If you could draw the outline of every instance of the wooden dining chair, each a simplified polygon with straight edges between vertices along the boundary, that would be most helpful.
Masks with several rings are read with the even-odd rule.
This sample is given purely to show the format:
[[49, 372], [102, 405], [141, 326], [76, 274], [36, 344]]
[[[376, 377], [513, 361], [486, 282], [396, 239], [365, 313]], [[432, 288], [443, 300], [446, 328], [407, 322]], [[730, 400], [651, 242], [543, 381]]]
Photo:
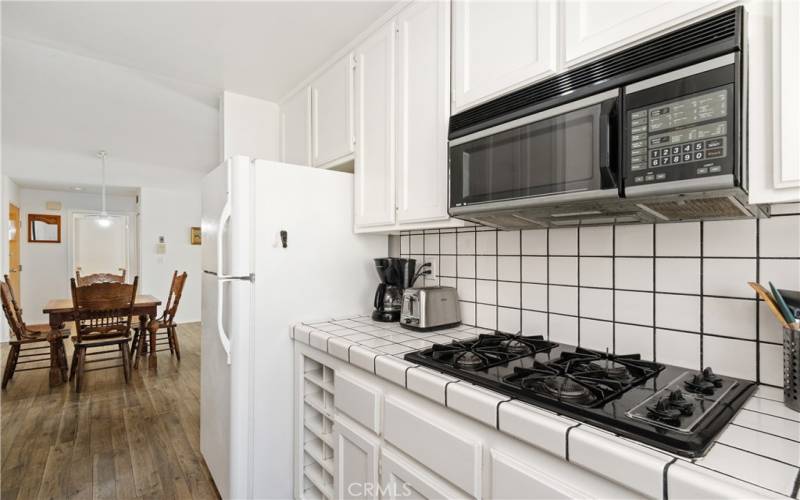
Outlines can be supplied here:
[[[177, 333], [175, 319], [185, 283], [187, 278], [186, 271], [179, 275], [177, 269], [173, 274], [168, 298], [163, 313], [157, 320], [159, 325], [159, 329], [155, 334], [162, 337], [160, 341], [157, 338], [156, 345], [161, 346], [167, 345], [168, 348], [156, 349], [156, 352], [169, 350], [171, 354], [175, 354], [179, 362], [181, 358], [180, 349]], [[131, 351], [134, 361], [134, 368], [138, 368], [138, 356], [147, 351], [147, 339], [148, 331], [142, 332], [136, 327], [134, 334]]]
[[119, 275], [108, 273], [97, 273], [81, 276], [80, 270], [76, 270], [75, 274], [76, 276], [77, 286], [85, 286], [97, 283], [111, 282], [114, 283], [125, 283], [126, 273], [125, 269], [120, 268], [121, 275]]
[[[135, 277], [132, 284], [113, 282], [104, 282], [78, 287], [75, 279], [71, 280], [74, 319], [77, 333], [72, 339], [75, 350], [73, 354], [69, 380], [76, 379], [76, 392], [80, 392], [84, 381], [84, 372], [121, 367], [127, 384], [130, 378], [130, 355], [128, 342], [130, 337], [132, 319], [139, 277]], [[123, 364], [86, 369], [86, 365], [90, 363], [114, 360], [118, 356], [108, 356], [87, 361], [86, 357], [92, 355], [116, 353], [118, 350]], [[92, 352], [88, 350], [116, 345], [116, 349], [106, 349]]]
[[[9, 343], [10, 348], [2, 380], [2, 390], [6, 389], [8, 383], [12, 378], [15, 372], [45, 369], [52, 369], [55, 365], [63, 383], [67, 378], [67, 363], [63, 339], [69, 336], [69, 330], [54, 330], [48, 325], [26, 325], [22, 318], [20, 308], [7, 281], [0, 283], [0, 298], [2, 302], [2, 307], [13, 336]], [[34, 366], [17, 369], [17, 365], [38, 364]], [[40, 352], [46, 348], [50, 352]], [[49, 360], [47, 365], [40, 364]]]

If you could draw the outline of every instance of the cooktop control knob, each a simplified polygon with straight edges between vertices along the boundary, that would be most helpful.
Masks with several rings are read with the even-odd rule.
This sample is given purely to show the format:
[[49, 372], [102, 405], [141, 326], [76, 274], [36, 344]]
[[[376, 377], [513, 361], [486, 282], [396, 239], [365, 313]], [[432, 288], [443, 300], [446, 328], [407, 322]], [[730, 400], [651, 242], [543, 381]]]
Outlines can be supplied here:
[[670, 396], [667, 396], [660, 398], [654, 407], [648, 407], [649, 415], [652, 418], [656, 420], [668, 423], [678, 423], [682, 414], [681, 410], [673, 406], [670, 400]]
[[692, 401], [686, 399], [680, 389], [675, 390], [670, 392], [669, 397], [668, 395], [670, 405], [674, 408], [679, 410], [682, 414], [688, 416], [693, 414], [694, 409], [694, 405]]
[[718, 376], [712, 371], [711, 367], [706, 367], [703, 371], [703, 378], [707, 381], [713, 383], [714, 387], [718, 388], [722, 387], [722, 378]]
[[705, 379], [702, 373], [694, 374], [689, 380], [684, 381], [685, 388], [690, 392], [700, 394], [711, 395], [714, 393], [715, 385], [713, 382]]

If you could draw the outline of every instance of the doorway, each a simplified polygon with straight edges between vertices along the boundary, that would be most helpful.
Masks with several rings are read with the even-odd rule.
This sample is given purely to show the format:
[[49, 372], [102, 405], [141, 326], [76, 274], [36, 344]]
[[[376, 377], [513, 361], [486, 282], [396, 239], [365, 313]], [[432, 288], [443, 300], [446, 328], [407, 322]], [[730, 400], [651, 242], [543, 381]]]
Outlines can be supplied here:
[[110, 214], [106, 217], [100, 218], [97, 213], [73, 213], [71, 223], [72, 237], [72, 277], [77, 270], [83, 275], [102, 273], [120, 274], [122, 270], [126, 271], [128, 276], [134, 276], [137, 270], [132, 268], [135, 264], [135, 225], [132, 220], [132, 216], [127, 214]]
[[21, 278], [20, 274], [22, 269], [20, 262], [20, 211], [18, 207], [13, 204], [9, 204], [9, 232], [8, 236], [9, 246], [9, 281], [13, 292], [18, 301], [21, 300], [20, 287]]

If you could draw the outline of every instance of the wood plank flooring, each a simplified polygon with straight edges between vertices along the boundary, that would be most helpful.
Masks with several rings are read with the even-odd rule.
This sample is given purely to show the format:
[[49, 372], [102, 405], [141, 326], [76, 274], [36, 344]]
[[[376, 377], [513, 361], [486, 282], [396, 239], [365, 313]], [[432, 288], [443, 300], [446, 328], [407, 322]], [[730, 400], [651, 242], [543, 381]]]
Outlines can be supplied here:
[[[200, 452], [199, 434], [200, 416], [200, 323], [181, 325], [178, 330], [183, 359], [179, 362], [167, 352], [159, 352], [158, 373], [148, 371], [146, 360], [133, 374], [131, 382], [126, 387], [121, 368], [89, 372], [82, 392], [76, 395], [73, 383], [49, 389], [47, 370], [17, 372], [0, 398], [0, 458], [0, 497], [4, 500], [87, 498], [104, 499], [174, 498], [219, 499]], [[2, 345], [2, 362], [4, 366], [9, 346]], [[67, 356], [71, 359], [71, 342], [67, 342]]]

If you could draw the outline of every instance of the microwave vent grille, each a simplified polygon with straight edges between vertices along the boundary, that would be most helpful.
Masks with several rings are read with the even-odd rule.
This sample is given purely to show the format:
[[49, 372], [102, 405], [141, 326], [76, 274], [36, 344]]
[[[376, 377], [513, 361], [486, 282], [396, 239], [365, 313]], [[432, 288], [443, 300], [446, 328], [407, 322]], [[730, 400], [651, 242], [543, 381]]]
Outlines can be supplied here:
[[529, 86], [452, 116], [450, 120], [450, 138], [456, 138], [492, 125], [513, 119], [523, 114], [523, 110], [578, 89], [591, 87], [593, 93], [630, 83], [619, 79], [629, 73], [647, 68], [656, 62], [683, 55], [695, 50], [706, 48], [722, 42], [728, 42], [724, 49], [728, 51], [738, 48], [740, 7], [712, 17], [601, 59]]
[[732, 196], [679, 200], [666, 200], [641, 203], [640, 206], [665, 221], [692, 220], [724, 219], [748, 217], [754, 216], [747, 209]]

